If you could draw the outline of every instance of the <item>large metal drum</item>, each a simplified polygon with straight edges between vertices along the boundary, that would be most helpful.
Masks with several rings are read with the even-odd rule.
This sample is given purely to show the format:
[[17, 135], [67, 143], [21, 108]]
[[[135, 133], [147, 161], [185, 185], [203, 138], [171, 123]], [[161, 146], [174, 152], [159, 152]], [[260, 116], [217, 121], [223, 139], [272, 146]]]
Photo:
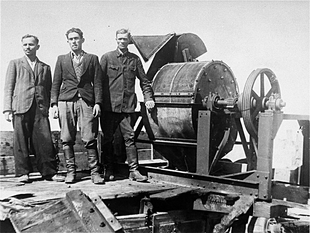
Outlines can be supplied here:
[[[213, 61], [209, 62], [197, 62], [175, 63], [168, 64], [164, 66], [158, 71], [153, 80], [153, 87], [156, 104], [156, 108], [151, 112], [147, 113], [147, 132], [150, 139], [171, 142], [185, 142], [177, 144], [177, 146], [169, 146], [170, 144], [154, 146], [155, 150], [168, 159], [173, 168], [195, 172], [195, 164], [196, 147], [189, 146], [190, 143], [195, 143], [197, 138], [197, 119], [199, 110], [204, 109], [203, 104], [204, 98], [208, 97], [210, 92], [216, 94], [222, 98], [235, 97], [238, 95], [238, 88], [233, 74], [230, 68], [224, 63], [220, 61]], [[223, 151], [223, 156], [231, 150], [236, 137], [236, 131], [234, 122], [230, 115], [212, 113], [211, 128], [211, 156], [215, 154], [218, 146], [222, 140], [225, 129], [230, 128], [230, 137]]]

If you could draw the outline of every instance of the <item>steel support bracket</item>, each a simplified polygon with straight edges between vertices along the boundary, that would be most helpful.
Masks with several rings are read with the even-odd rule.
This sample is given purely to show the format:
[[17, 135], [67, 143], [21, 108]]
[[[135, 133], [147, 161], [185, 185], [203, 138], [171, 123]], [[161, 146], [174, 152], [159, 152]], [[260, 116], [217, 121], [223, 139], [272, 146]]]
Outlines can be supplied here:
[[198, 116], [197, 138], [197, 150], [196, 169], [197, 173], [204, 175], [208, 175], [209, 173], [209, 165], [210, 141], [211, 119], [211, 111], [209, 110], [200, 110]]

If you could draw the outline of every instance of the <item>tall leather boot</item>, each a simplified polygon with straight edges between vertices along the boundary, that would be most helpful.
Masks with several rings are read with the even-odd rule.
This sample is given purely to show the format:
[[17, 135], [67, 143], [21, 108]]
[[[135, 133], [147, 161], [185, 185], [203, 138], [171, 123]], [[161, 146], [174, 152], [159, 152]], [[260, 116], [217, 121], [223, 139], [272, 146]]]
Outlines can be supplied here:
[[112, 145], [105, 145], [103, 148], [104, 160], [105, 168], [104, 179], [107, 181], [111, 181], [115, 180], [114, 171], [114, 158], [113, 149]]
[[65, 146], [63, 150], [64, 152], [64, 156], [66, 161], [67, 175], [66, 173], [65, 183], [74, 183], [76, 180], [76, 172], [75, 161], [75, 157], [74, 152], [73, 145], [69, 145], [71, 146]]
[[149, 179], [145, 176], [141, 175], [139, 171], [138, 170], [138, 159], [136, 147], [129, 147], [127, 148], [126, 149], [127, 158], [129, 169], [129, 179], [134, 181], [141, 182], [147, 181]]
[[91, 174], [91, 179], [94, 184], [104, 184], [104, 179], [101, 177], [99, 173], [100, 169], [99, 163], [98, 156], [97, 148], [89, 148], [87, 149], [88, 157], [88, 161]]

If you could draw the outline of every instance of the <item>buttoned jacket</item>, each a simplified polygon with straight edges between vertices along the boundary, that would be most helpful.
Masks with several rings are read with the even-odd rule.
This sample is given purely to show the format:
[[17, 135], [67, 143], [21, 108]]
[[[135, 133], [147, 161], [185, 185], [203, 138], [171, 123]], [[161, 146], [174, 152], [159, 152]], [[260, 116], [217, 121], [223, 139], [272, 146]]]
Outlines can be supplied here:
[[51, 74], [50, 66], [42, 62], [38, 58], [33, 72], [25, 56], [21, 58], [10, 61], [7, 72], [6, 77], [4, 92], [4, 108], [3, 112], [11, 111], [15, 114], [24, 114], [29, 110], [33, 103], [33, 101], [36, 101], [37, 106], [45, 116], [48, 116], [48, 112], [50, 104], [50, 94], [52, 81]]
[[52, 87], [51, 94], [51, 105], [56, 104], [60, 101], [71, 101], [79, 94], [83, 99], [86, 102], [92, 106], [95, 104], [102, 104], [102, 72], [100, 67], [99, 60], [97, 56], [92, 54], [84, 53], [82, 61], [83, 63], [82, 69], [81, 76], [79, 80], [78, 79], [73, 66], [71, 55], [70, 53], [64, 55], [60, 55], [57, 60], [55, 68]]
[[135, 91], [135, 81], [137, 77], [140, 81], [140, 85], [144, 97], [144, 101], [153, 100], [153, 91], [151, 85], [151, 83], [148, 79], [144, 71], [140, 58], [136, 55], [127, 51], [124, 55], [118, 49], [107, 53], [102, 56], [100, 60], [100, 65], [102, 69], [103, 73], [103, 111], [121, 112], [130, 113], [134, 112], [137, 104], [137, 99]]

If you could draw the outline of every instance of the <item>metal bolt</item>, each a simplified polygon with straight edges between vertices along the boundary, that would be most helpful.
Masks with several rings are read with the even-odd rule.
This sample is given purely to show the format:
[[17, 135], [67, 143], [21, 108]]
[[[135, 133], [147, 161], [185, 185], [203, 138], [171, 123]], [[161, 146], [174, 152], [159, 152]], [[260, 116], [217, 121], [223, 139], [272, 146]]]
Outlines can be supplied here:
[[224, 72], [228, 71], [227, 70], [227, 68], [224, 68]]
[[224, 79], [223, 75], [222, 77], [221, 75], [220, 79]]
[[213, 80], [209, 79], [208, 78], [208, 82], [211, 82]]

